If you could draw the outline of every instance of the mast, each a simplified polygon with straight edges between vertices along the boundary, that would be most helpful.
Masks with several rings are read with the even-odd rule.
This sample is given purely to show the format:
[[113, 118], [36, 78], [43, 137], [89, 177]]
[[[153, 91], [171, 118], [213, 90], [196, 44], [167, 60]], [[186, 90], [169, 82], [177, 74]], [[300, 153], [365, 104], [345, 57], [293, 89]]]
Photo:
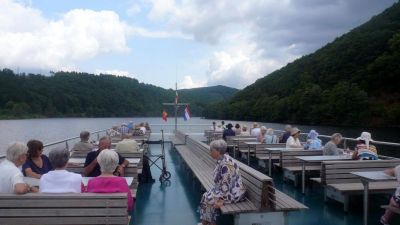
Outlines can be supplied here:
[[[178, 107], [178, 102], [179, 101], [175, 100], [175, 131], [179, 130], [177, 129], [178, 123], [177, 117]], [[177, 80], [176, 82], [176, 96], [177, 94]]]

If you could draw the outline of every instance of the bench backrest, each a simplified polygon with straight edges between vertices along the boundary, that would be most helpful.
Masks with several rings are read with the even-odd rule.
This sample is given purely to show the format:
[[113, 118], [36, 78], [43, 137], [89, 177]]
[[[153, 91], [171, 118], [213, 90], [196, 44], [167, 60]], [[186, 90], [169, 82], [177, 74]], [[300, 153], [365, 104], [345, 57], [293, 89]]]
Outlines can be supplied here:
[[396, 167], [394, 166], [400, 165], [400, 159], [394, 159], [390, 160], [362, 160], [340, 161], [326, 161], [322, 163], [321, 170], [321, 183], [327, 185], [325, 184], [344, 183], [355, 183], [360, 182], [360, 178], [350, 173], [352, 172], [373, 171], [382, 171], [386, 169]]
[[[323, 151], [321, 150], [289, 150], [287, 151], [282, 151], [280, 154], [280, 164], [281, 168], [289, 166], [300, 166], [302, 165], [301, 161], [296, 158], [298, 156], [318, 156], [323, 154]], [[309, 163], [306, 165], [312, 165], [314, 164]], [[315, 165], [319, 165], [319, 163], [315, 163]]]
[[270, 154], [266, 151], [265, 147], [266, 148], [282, 148], [286, 146], [286, 145], [282, 143], [277, 143], [279, 144], [267, 144], [257, 145], [256, 148], [255, 156], [257, 157], [258, 156], [266, 156]]
[[243, 136], [240, 135], [236, 136], [228, 136], [226, 137], [226, 141], [228, 145], [237, 145], [237, 141], [231, 140], [234, 138], [241, 138], [246, 139], [251, 138], [255, 140], [253, 141], [256, 141], [256, 137], [252, 136]]
[[[247, 192], [247, 197], [255, 206], [261, 210], [265, 210], [273, 208], [272, 202], [270, 200], [274, 198], [270, 196], [271, 192], [268, 186], [272, 186], [272, 179], [266, 175], [246, 165], [239, 161], [235, 160], [239, 167], [242, 178], [243, 184], [245, 185]], [[216, 161], [210, 156], [209, 151], [209, 146], [206, 144], [199, 141], [193, 139], [189, 136], [187, 139], [187, 146], [192, 150], [197, 153], [198, 156], [203, 158], [209, 166], [215, 167]]]
[[125, 193], [103, 194], [84, 193], [80, 194], [56, 194], [30, 193], [25, 195], [5, 194], [0, 194], [0, 224], [5, 225], [14, 225], [39, 224], [43, 225], [52, 224], [115, 224], [128, 224], [127, 201], [127, 196]]

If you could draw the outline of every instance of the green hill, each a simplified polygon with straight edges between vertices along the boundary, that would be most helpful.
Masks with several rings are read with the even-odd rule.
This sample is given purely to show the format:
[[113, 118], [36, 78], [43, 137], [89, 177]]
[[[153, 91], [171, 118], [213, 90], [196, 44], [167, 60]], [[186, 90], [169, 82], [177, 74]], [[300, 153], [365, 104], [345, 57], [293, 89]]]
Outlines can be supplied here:
[[[12, 71], [8, 69], [0, 70], [0, 118], [57, 117], [111, 117], [116, 116], [120, 117], [124, 116], [128, 117], [137, 116], [161, 116], [163, 108], [162, 102], [173, 102], [175, 98], [175, 91], [171, 89], [165, 89], [151, 85], [137, 82], [138, 80], [126, 77], [119, 77], [111, 75], [96, 75], [84, 73], [70, 72], [58, 72], [50, 76], [46, 76], [30, 74], [17, 75]], [[209, 87], [183, 90], [178, 90], [180, 102], [189, 102], [191, 105], [191, 110], [194, 116], [202, 116], [203, 111], [208, 104], [232, 97], [237, 90], [222, 86]], [[172, 115], [172, 108], [165, 108]]]
[[268, 121], [273, 122], [290, 122], [310, 124], [360, 125], [367, 126], [400, 126], [400, 94], [399, 90], [400, 80], [400, 3], [395, 3], [394, 5], [364, 24], [354, 29], [318, 50], [314, 53], [300, 58], [280, 69], [258, 80], [238, 93], [227, 103], [214, 104], [207, 109], [206, 116], [212, 118]]

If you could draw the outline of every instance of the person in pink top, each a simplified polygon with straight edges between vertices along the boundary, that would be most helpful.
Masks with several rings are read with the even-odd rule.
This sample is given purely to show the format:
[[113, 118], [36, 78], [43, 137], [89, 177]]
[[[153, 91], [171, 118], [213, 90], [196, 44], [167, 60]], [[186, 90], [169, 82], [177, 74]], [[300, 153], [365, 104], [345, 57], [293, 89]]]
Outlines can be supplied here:
[[131, 211], [133, 207], [133, 199], [128, 185], [124, 177], [113, 176], [113, 173], [118, 165], [119, 159], [118, 154], [114, 151], [106, 149], [101, 151], [99, 155], [97, 156], [97, 160], [100, 166], [101, 170], [101, 175], [93, 178], [89, 180], [87, 187], [87, 192], [94, 193], [127, 193], [128, 197], [128, 211]]

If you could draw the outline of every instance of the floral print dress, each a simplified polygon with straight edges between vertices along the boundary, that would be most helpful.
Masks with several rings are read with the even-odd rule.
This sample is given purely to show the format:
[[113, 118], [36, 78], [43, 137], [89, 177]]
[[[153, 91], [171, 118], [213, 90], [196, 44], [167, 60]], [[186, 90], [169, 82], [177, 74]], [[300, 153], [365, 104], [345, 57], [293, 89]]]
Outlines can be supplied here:
[[200, 206], [200, 219], [212, 223], [216, 223], [217, 211], [214, 207], [214, 203], [221, 198], [225, 203], [233, 203], [241, 201], [244, 197], [245, 191], [239, 171], [239, 167], [234, 161], [228, 154], [224, 154], [217, 162], [217, 166], [214, 170], [214, 187], [204, 193], [201, 199]]

